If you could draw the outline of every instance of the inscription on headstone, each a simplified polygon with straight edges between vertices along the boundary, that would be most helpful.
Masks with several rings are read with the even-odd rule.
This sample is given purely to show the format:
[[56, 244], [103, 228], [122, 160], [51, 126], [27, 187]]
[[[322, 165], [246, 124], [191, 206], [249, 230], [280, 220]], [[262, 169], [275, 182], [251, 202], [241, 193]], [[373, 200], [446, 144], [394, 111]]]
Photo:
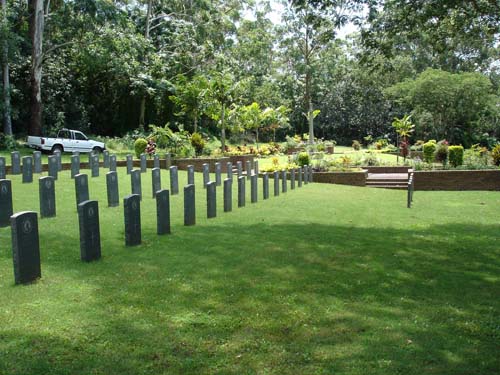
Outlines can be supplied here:
[[227, 178], [231, 179], [232, 180], [233, 169], [232, 162], [227, 162], [226, 167]]
[[104, 150], [103, 153], [103, 167], [105, 168], [109, 168], [110, 164], [110, 155], [108, 150]]
[[269, 198], [269, 174], [266, 172], [264, 172], [263, 175], [263, 199], [265, 200]]
[[71, 178], [73, 178], [80, 173], [80, 159], [79, 155], [72, 155], [71, 158]]
[[97, 260], [101, 258], [101, 249], [100, 232], [99, 215], [98, 202], [87, 200], [78, 205], [79, 226], [80, 238], [80, 253], [82, 261], [89, 262]]
[[140, 196], [141, 201], [142, 199], [142, 191], [141, 174], [140, 170], [136, 169], [134, 169], [131, 173], [131, 190], [133, 195], [135, 194]]
[[154, 168], [153, 167], [151, 177], [152, 175], [152, 197], [155, 198], [157, 191], [161, 190], [161, 172], [160, 168]]
[[112, 172], [116, 172], [117, 168], [117, 161], [116, 156], [115, 154], [111, 154], [109, 158], [109, 171]]
[[251, 177], [252, 172], [251, 169], [251, 162], [252, 161], [248, 160], [246, 162], [246, 174], [248, 181]]
[[[133, 194], [125, 197], [123, 202], [124, 208], [125, 230], [125, 242], [126, 246], [135, 246], [141, 244], [141, 224], [140, 205], [141, 197], [137, 194]], [[136, 171], [140, 174], [140, 169]]]
[[140, 155], [140, 172], [142, 173], [146, 173], [147, 169], [147, 155], [143, 153], [143, 154]]
[[273, 175], [274, 179], [274, 196], [279, 196], [279, 189], [280, 191], [279, 182], [279, 173], [278, 171], [274, 171]]
[[210, 183], [209, 165], [208, 163], [203, 163], [202, 167], [203, 173], [203, 187], [206, 188], [206, 187], [209, 181]]
[[194, 186], [195, 182], [194, 167], [193, 165], [188, 165], [187, 168], [187, 184], [189, 185], [193, 184]]
[[37, 213], [28, 211], [15, 214], [11, 216], [11, 229], [13, 260], [15, 284], [24, 284], [32, 282], [41, 277], [38, 225]]
[[228, 212], [232, 211], [232, 179], [228, 178], [224, 179], [224, 189], [223, 187], [224, 194], [223, 192], [224, 198], [223, 196], [224, 202], [224, 212]]
[[6, 177], [6, 161], [5, 157], [0, 157], [0, 179], [5, 179]]
[[216, 184], [213, 180], [212, 182], [208, 182], [206, 187], [207, 189], [207, 218], [215, 218], [216, 216]]
[[160, 162], [159, 155], [154, 154], [156, 155], [154, 155], [153, 163], [153, 167], [156, 168], [160, 168]]
[[58, 179], [58, 166], [57, 157], [58, 156], [52, 155], [48, 157], [48, 175], [52, 177], [56, 180]]
[[133, 168], [133, 161], [131, 153], [126, 156], [126, 164], [127, 174], [130, 174], [132, 172]]
[[37, 174], [42, 173], [42, 155], [40, 151], [34, 151], [33, 154], [34, 173], [36, 173]]
[[184, 226], [190, 226], [195, 225], [196, 221], [195, 198], [195, 185], [188, 185], [184, 187]]
[[99, 154], [97, 153], [95, 154], [94, 154], [92, 158], [91, 177], [98, 177], [99, 175]]
[[282, 188], [282, 193], [286, 193], [287, 191], [287, 172], [286, 170], [282, 170], [281, 172]]
[[118, 176], [116, 171], [111, 171], [106, 174], [107, 194], [108, 203], [108, 207], [115, 207], [119, 205], [119, 193], [118, 180]]
[[17, 175], [21, 173], [20, 155], [18, 151], [13, 151], [15, 152], [11, 152], [11, 174], [13, 175]]
[[254, 174], [254, 175], [251, 176], [251, 203], [256, 203], [258, 200], [258, 176]]
[[221, 164], [220, 162], [216, 162], [215, 165], [215, 181], [217, 186], [221, 186], [222, 181], [221, 174]]
[[75, 186], [76, 206], [77, 204], [77, 208], [80, 203], [90, 200], [89, 199], [88, 177], [87, 174], [77, 174], [74, 179]]
[[23, 157], [22, 158], [22, 183], [32, 183], [33, 181], [33, 160], [31, 156], [25, 156]]
[[171, 195], [176, 195], [179, 193], [178, 182], [178, 170], [177, 166], [172, 166], [169, 168], [170, 174], [170, 187]]
[[239, 178], [238, 176], [238, 207], [244, 207], [245, 205], [245, 194], [246, 196], [245, 187], [246, 181], [244, 176], [240, 176]]
[[169, 190], [159, 190], [156, 194], [157, 219], [157, 234], [160, 235], [167, 234], [171, 233], [170, 218], [170, 200], [169, 196], [170, 196]]
[[5, 227], [10, 225], [10, 217], [12, 216], [13, 212], [12, 192], [12, 188], [11, 181], [4, 179], [0, 179], [0, 227]]
[[52, 217], [56, 216], [56, 211], [55, 188], [55, 181], [54, 177], [50, 176], [46, 176], [39, 179], [39, 194], [40, 210], [40, 214], [41, 218], [48, 217]]

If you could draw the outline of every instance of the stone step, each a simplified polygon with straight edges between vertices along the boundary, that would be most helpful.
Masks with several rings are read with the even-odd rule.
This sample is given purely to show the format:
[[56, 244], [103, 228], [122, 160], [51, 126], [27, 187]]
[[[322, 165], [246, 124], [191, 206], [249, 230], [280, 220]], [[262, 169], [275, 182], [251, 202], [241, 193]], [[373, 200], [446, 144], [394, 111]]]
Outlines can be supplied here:
[[406, 184], [408, 181], [408, 179], [367, 179], [366, 182], [366, 184], [371, 184], [376, 185], [380, 184], [384, 185], [397, 184]]

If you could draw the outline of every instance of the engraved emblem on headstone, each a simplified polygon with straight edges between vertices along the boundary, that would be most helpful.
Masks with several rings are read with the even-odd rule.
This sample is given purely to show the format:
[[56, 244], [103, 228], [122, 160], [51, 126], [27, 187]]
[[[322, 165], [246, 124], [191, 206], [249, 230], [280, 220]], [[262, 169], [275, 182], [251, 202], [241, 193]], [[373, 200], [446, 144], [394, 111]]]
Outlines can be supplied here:
[[23, 231], [25, 234], [29, 234], [32, 230], [33, 226], [30, 220], [25, 220], [23, 223]]
[[132, 209], [132, 210], [136, 211], [138, 207], [138, 206], [136, 201], [133, 201], [131, 205]]
[[51, 187], [52, 183], [50, 180], [46, 180], [45, 183], [45, 187], [48, 189]]
[[7, 194], [8, 190], [7, 186], [6, 185], [2, 185], [1, 190], [2, 195], [3, 195]]
[[91, 206], [88, 211], [88, 217], [93, 217], [95, 213], [93, 208]]

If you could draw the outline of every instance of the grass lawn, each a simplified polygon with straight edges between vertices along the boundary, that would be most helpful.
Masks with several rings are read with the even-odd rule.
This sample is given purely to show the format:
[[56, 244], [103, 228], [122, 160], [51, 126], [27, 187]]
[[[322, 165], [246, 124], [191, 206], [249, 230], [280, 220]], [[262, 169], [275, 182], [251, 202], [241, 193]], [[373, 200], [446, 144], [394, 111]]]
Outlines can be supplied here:
[[[237, 209], [235, 193], [232, 213], [222, 213], [222, 190], [218, 188], [218, 218], [206, 220], [205, 192], [201, 186], [201, 174], [197, 174], [197, 226], [183, 227], [183, 194], [171, 197], [172, 235], [156, 236], [155, 203], [151, 196], [151, 173], [143, 175], [142, 227], [143, 245], [131, 248], [124, 247], [123, 207], [106, 208], [105, 177], [89, 178], [91, 199], [99, 199], [103, 258], [87, 265], [79, 260], [79, 237], [73, 182], [68, 171], [63, 171], [57, 183], [57, 218], [39, 220], [43, 279], [28, 286], [14, 286], [12, 266], [10, 228], [0, 228], [0, 375], [170, 374], [477, 374], [491, 375], [500, 373], [500, 298], [499, 192], [415, 192], [414, 208], [406, 209], [406, 192], [332, 185], [312, 184], [251, 205], [247, 183], [247, 207]], [[38, 184], [20, 184], [20, 176], [13, 176], [14, 211], [38, 210]], [[130, 193], [130, 179], [120, 167], [120, 196]], [[162, 170], [162, 185], [168, 186], [168, 173]], [[179, 176], [182, 185], [187, 179], [182, 170]]]

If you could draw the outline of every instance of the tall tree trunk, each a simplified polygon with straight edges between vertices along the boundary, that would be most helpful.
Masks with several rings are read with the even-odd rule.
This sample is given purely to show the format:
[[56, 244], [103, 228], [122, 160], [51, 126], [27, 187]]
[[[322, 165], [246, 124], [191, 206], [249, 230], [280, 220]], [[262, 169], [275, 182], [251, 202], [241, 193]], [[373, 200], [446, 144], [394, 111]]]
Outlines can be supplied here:
[[32, 135], [42, 135], [42, 104], [41, 93], [42, 65], [43, 53], [42, 46], [44, 26], [44, 17], [43, 0], [29, 0], [29, 9], [31, 16], [29, 25], [30, 27], [30, 36], [32, 44], [31, 84], [31, 118], [29, 132]]
[[[8, 59], [8, 42], [9, 41], [5, 40], [2, 47], [2, 56], [3, 98], [3, 131], [5, 135], [11, 136], [12, 134], [11, 112], [10, 91], [9, 66]], [[1, 0], [0, 4], [2, 9], [2, 21], [6, 26], [7, 20], [7, 7], [6, 0]]]
[[[145, 124], [145, 117], [146, 99], [146, 95], [144, 94], [141, 98], [140, 107], [139, 122], [139, 126], [143, 131]], [[152, 0], [148, 0], [147, 7], [147, 11], [145, 29], [145, 39], [147, 40], [149, 39], [150, 29], [150, 23], [152, 8]], [[147, 54], [145, 54], [144, 59], [145, 62], [147, 62]]]
[[224, 154], [225, 151], [225, 105], [226, 104], [222, 103], [221, 120], [221, 149]]
[[197, 111], [195, 111], [194, 114], [194, 130], [195, 134], [197, 132], [198, 116]]

